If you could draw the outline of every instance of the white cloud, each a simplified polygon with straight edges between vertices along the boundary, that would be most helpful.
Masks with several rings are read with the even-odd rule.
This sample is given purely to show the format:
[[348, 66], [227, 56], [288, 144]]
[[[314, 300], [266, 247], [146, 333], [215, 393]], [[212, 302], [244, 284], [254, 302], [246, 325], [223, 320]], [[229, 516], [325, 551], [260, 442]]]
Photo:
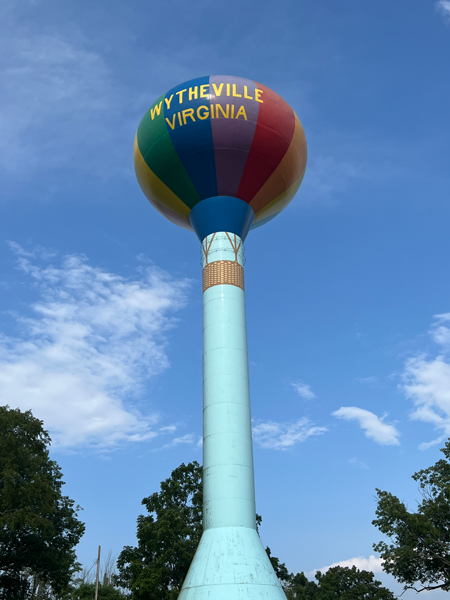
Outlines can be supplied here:
[[316, 569], [307, 574], [310, 578], [318, 571], [322, 573], [326, 572], [331, 568], [338, 566], [352, 568], [354, 565], [358, 570], [363, 570], [370, 571], [374, 573], [379, 573], [383, 572], [382, 565], [382, 559], [372, 555], [367, 558], [361, 556], [336, 562], [330, 565]]
[[338, 418], [348, 420], [353, 420], [357, 421], [367, 437], [382, 445], [399, 445], [399, 439], [400, 434], [394, 426], [386, 423], [375, 414], [367, 410], [356, 407], [342, 407], [331, 414]]
[[437, 438], [429, 442], [420, 444], [419, 448], [424, 450], [434, 445], [441, 443], [445, 438], [450, 436], [450, 325], [450, 313], [435, 315], [434, 321], [429, 332], [432, 340], [440, 346], [439, 354], [433, 358], [424, 354], [420, 354], [407, 360], [404, 367], [402, 388], [406, 397], [413, 401], [414, 409], [410, 415], [412, 419], [431, 424], [440, 434]]
[[[446, 438], [450, 435], [450, 365], [443, 356], [439, 356], [434, 359], [427, 359], [424, 355], [409, 359], [406, 363], [403, 377], [405, 382], [403, 389], [407, 397], [412, 400], [415, 408], [411, 415], [412, 419], [432, 424], [436, 430], [441, 430]], [[427, 444], [423, 444], [420, 448], [424, 449], [443, 440], [441, 435], [439, 438]]]
[[438, 2], [436, 2], [436, 7], [438, 11], [443, 17], [446, 23], [450, 23], [450, 0], [438, 0]]
[[450, 327], [446, 324], [450, 324], [450, 313], [443, 314], [434, 315], [435, 321], [432, 326], [430, 333], [434, 342], [441, 346], [445, 349], [450, 349]]
[[264, 448], [280, 450], [285, 450], [300, 442], [304, 442], [309, 437], [323, 434], [327, 431], [327, 427], [319, 427], [312, 425], [307, 418], [302, 418], [294, 422], [277, 423], [273, 421], [261, 422], [253, 427], [253, 437], [256, 443]]
[[308, 399], [313, 399], [316, 397], [315, 395], [310, 388], [310, 386], [301, 381], [296, 382], [290, 384], [301, 398]]
[[89, 265], [84, 256], [66, 256], [60, 267], [41, 264], [17, 245], [11, 244], [18, 256], [20, 270], [34, 282], [40, 296], [39, 300], [30, 306], [31, 315], [16, 317], [22, 333], [19, 337], [0, 336], [0, 394], [3, 404], [30, 410], [43, 421], [57, 446], [87, 446], [110, 447], [122, 442], [147, 440], [160, 434], [153, 428], [159, 418], [155, 414], [141, 413], [135, 401], [144, 392], [146, 380], [168, 368], [166, 330], [173, 325], [172, 313], [183, 305], [188, 282], [171, 280], [167, 274], [155, 268], [147, 268], [139, 279], [128, 279]]

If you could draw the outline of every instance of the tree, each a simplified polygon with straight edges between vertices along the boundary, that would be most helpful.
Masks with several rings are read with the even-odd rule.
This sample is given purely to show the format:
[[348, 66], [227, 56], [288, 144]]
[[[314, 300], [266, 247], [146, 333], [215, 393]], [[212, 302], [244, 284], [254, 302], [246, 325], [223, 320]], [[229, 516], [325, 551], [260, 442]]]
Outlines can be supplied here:
[[352, 568], [337, 566], [329, 569], [325, 573], [317, 572], [315, 576], [317, 583], [309, 581], [303, 573], [291, 574], [289, 580], [283, 582], [283, 587], [288, 600], [394, 600], [395, 597], [390, 590], [382, 586], [381, 582], [374, 579], [374, 573], [357, 569], [354, 565]]
[[282, 583], [287, 599], [288, 600], [319, 600], [321, 599], [319, 587], [316, 583], [308, 580], [303, 572], [293, 575], [291, 573], [289, 582], [284, 582]]
[[48, 432], [43, 429], [43, 423], [32, 415], [31, 411], [22, 412], [18, 409], [12, 409], [0, 406], [0, 600], [21, 600], [51, 597], [52, 593], [62, 595], [67, 588], [73, 573], [79, 569], [74, 549], [84, 532], [84, 524], [77, 519], [78, 506], [74, 507], [74, 501], [60, 493], [63, 483], [60, 468], [55, 461], [50, 460], [48, 448], [51, 442]]
[[[270, 548], [266, 546], [266, 552], [270, 560], [277, 577], [280, 581], [285, 584], [289, 584], [291, 580], [292, 576], [286, 567], [285, 563], [281, 563], [280, 559], [276, 557], [272, 556]], [[258, 514], [259, 519], [258, 520], [258, 525], [260, 524], [262, 519]]]
[[187, 465], [183, 464], [173, 471], [170, 477], [161, 483], [161, 491], [143, 499], [142, 503], [150, 514], [146, 516], [140, 515], [137, 521], [137, 529], [138, 547], [126, 546], [120, 554], [117, 563], [119, 574], [115, 581], [122, 587], [131, 590], [133, 600], [176, 600], [202, 534], [202, 505], [203, 501], [202, 468], [196, 461]]
[[[81, 583], [73, 589], [70, 596], [71, 600], [92, 600], [95, 596], [95, 583]], [[98, 593], [98, 600], [125, 600], [126, 596], [111, 584], [104, 584], [106, 585], [99, 584]]]
[[352, 568], [337, 566], [327, 570], [325, 574], [317, 572], [315, 576], [318, 582], [318, 587], [320, 591], [318, 596], [319, 600], [332, 600], [336, 599], [345, 600], [394, 600], [395, 597], [391, 591], [382, 586], [381, 582], [375, 580], [373, 572], [357, 569], [354, 565]]
[[378, 502], [376, 513], [377, 518], [372, 522], [380, 531], [391, 539], [391, 544], [381, 541], [373, 547], [379, 553], [384, 561], [383, 566], [385, 571], [392, 574], [407, 589], [413, 589], [418, 592], [436, 589], [450, 590], [450, 439], [442, 450], [444, 457], [430, 468], [418, 471], [412, 477], [418, 484], [423, 500], [418, 505], [416, 512], [410, 512], [404, 503], [395, 496], [388, 492], [377, 490]]

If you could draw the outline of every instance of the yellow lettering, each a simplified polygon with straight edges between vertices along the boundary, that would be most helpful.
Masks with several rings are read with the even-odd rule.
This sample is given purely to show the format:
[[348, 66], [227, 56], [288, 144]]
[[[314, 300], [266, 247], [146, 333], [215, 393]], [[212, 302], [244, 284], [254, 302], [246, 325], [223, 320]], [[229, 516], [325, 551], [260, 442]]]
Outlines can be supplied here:
[[196, 86], [193, 88], [189, 88], [189, 101], [193, 99], [198, 99], [198, 87]]
[[172, 124], [168, 118], [165, 119], [167, 123], [171, 128], [173, 131], [175, 127], [175, 122], [176, 114], [173, 115]]
[[233, 94], [232, 92], [233, 97], [242, 97], [242, 95], [238, 94], [237, 95], [236, 88], [236, 84], [233, 84], [232, 88], [233, 92]]
[[181, 113], [179, 112], [177, 113], [178, 119], [180, 126], [182, 126]]
[[247, 86], [244, 86], [244, 98], [248, 99], [252, 99], [253, 101], [253, 97], [248, 95], [247, 94]]
[[173, 94], [172, 94], [169, 99], [165, 98], [165, 101], [167, 109], [170, 109], [170, 105], [173, 98]]
[[[209, 117], [209, 112], [208, 107], [207, 107], [203, 105], [197, 108], [197, 117], [201, 120], [203, 120]], [[204, 110], [203, 114], [200, 114], [201, 109], [202, 110]]]
[[178, 95], [179, 99], [179, 103], [180, 105], [183, 101], [183, 93], [187, 91], [187, 89], [184, 89], [177, 92], [175, 93]]
[[211, 107], [211, 118], [214, 118], [214, 106], [216, 105], [212, 104]]
[[234, 104], [232, 104], [231, 107], [231, 118], [234, 118]]
[[209, 89], [209, 84], [205, 84], [200, 86], [200, 97], [203, 98], [207, 98], [209, 97], [209, 93], [208, 87]]
[[187, 117], [190, 117], [194, 123], [195, 121], [194, 114], [194, 110], [193, 108], [189, 108], [182, 111], [183, 121], [185, 125]]
[[242, 105], [241, 105], [237, 113], [235, 118], [238, 119], [240, 115], [243, 115], [244, 119], [247, 120], [247, 118], [244, 106]]
[[154, 120], [155, 114], [158, 116], [160, 115], [161, 111], [162, 101], [158, 104], [160, 105], [156, 105], [152, 108], [151, 109], [151, 119]]
[[226, 114], [225, 112], [220, 104], [217, 104], [216, 107], [216, 117], [219, 118], [219, 108], [222, 113], [223, 117], [228, 118], [229, 118], [229, 104], [226, 104]]
[[216, 84], [212, 84], [216, 97], [220, 97], [222, 92], [223, 86], [225, 84], [221, 83], [219, 86], [219, 88], [217, 88]]
[[230, 85], [229, 83], [225, 84], [227, 85], [227, 96], [230, 96]]
[[260, 99], [260, 96], [263, 92], [264, 91], [257, 88], [255, 90], [255, 100], [258, 102], [263, 103], [263, 101], [264, 100]]

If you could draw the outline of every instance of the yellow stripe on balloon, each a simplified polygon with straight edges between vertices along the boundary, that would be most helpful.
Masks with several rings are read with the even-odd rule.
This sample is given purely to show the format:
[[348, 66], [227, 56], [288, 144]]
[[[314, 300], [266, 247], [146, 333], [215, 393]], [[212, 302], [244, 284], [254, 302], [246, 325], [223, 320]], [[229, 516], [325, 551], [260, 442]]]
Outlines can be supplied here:
[[150, 168], [145, 161], [139, 148], [136, 135], [134, 142], [133, 156], [136, 175], [139, 184], [147, 198], [152, 203], [157, 203], [164, 206], [187, 222], [188, 228], [191, 229], [189, 218], [190, 208], [173, 192], [164, 184]]

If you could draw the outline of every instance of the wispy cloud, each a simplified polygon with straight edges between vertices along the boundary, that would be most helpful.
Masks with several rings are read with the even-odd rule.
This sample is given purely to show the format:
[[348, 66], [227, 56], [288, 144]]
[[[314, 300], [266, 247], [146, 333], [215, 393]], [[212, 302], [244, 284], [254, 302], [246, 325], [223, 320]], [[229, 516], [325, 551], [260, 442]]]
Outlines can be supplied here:
[[450, 313], [445, 313], [443, 314], [439, 314], [434, 316], [435, 321], [432, 325], [430, 333], [432, 338], [434, 342], [443, 347], [443, 349], [448, 350], [450, 349]]
[[322, 567], [311, 572], [307, 574], [309, 577], [313, 576], [318, 571], [322, 573], [326, 573], [329, 569], [337, 566], [346, 567], [350, 568], [354, 566], [359, 570], [363, 570], [370, 571], [374, 573], [379, 573], [383, 572], [382, 565], [382, 559], [372, 555], [367, 558], [361, 556], [336, 562], [330, 565]]
[[93, 266], [82, 256], [65, 256], [59, 266], [43, 264], [36, 255], [42, 256], [42, 252], [26, 252], [16, 244], [12, 244], [22, 272], [35, 286], [40, 298], [30, 306], [31, 316], [19, 315], [16, 320], [21, 329], [20, 337], [0, 336], [0, 396], [4, 404], [32, 410], [36, 417], [43, 419], [56, 445], [65, 447], [86, 446], [110, 447], [120, 443], [146, 440], [162, 433], [156, 430], [158, 415], [139, 410], [136, 401], [144, 390], [148, 379], [168, 368], [166, 331], [174, 325], [172, 314], [184, 305], [188, 282], [172, 280], [167, 274], [155, 268], [147, 268], [139, 278], [128, 279]]
[[296, 444], [306, 441], [309, 437], [323, 434], [327, 431], [327, 427], [319, 427], [314, 425], [306, 418], [302, 418], [294, 422], [288, 422], [280, 423], [272, 421], [261, 422], [253, 427], [253, 436], [256, 443], [264, 448], [280, 450], [286, 450], [292, 447]]
[[370, 376], [368, 377], [358, 378], [354, 380], [362, 384], [373, 384], [377, 382], [377, 377], [375, 376]]
[[118, 108], [117, 95], [108, 69], [101, 56], [57, 35], [29, 33], [17, 29], [14, 35], [4, 30], [0, 44], [0, 52], [9, 59], [0, 63], [0, 72], [3, 90], [0, 101], [0, 157], [0, 167], [7, 171], [16, 171], [26, 162], [28, 169], [33, 169], [44, 162], [47, 169], [80, 159], [80, 145], [83, 149], [82, 158], [86, 163], [86, 153], [99, 142], [96, 134], [108, 135], [106, 124], [109, 115]]
[[170, 442], [165, 444], [159, 448], [155, 449], [155, 451], [159, 451], [177, 447], [181, 445], [191, 445], [202, 446], [202, 438], [195, 434], [191, 433], [180, 437], [175, 438]]
[[308, 167], [308, 173], [303, 186], [312, 197], [331, 198], [336, 191], [340, 191], [346, 187], [350, 181], [362, 178], [366, 175], [367, 168], [364, 164], [356, 162], [337, 160], [332, 156], [318, 156]]
[[450, 0], [438, 0], [438, 2], [436, 2], [436, 8], [438, 11], [442, 16], [444, 20], [447, 24], [450, 24]]
[[365, 462], [361, 461], [359, 461], [356, 457], [352, 457], [348, 462], [353, 465], [362, 469], [367, 469], [369, 468], [367, 464]]
[[411, 358], [406, 361], [403, 376], [403, 383], [402, 388], [407, 398], [411, 399], [415, 408], [411, 415], [412, 419], [432, 424], [436, 430], [442, 432], [439, 436], [430, 442], [424, 443], [418, 446], [422, 449], [426, 449], [441, 442], [450, 435], [450, 313], [436, 315], [429, 333], [432, 340], [440, 347], [438, 356], [431, 358], [423, 353]]
[[382, 445], [400, 445], [399, 439], [400, 433], [394, 426], [386, 423], [375, 414], [367, 410], [356, 407], [342, 407], [331, 414], [340, 419], [357, 421], [359, 425], [364, 431], [367, 437]]
[[314, 393], [312, 391], [309, 385], [308, 385], [301, 381], [297, 381], [299, 382], [295, 382], [291, 383], [291, 385], [294, 389], [297, 394], [302, 398], [307, 399], [313, 399], [316, 397]]

